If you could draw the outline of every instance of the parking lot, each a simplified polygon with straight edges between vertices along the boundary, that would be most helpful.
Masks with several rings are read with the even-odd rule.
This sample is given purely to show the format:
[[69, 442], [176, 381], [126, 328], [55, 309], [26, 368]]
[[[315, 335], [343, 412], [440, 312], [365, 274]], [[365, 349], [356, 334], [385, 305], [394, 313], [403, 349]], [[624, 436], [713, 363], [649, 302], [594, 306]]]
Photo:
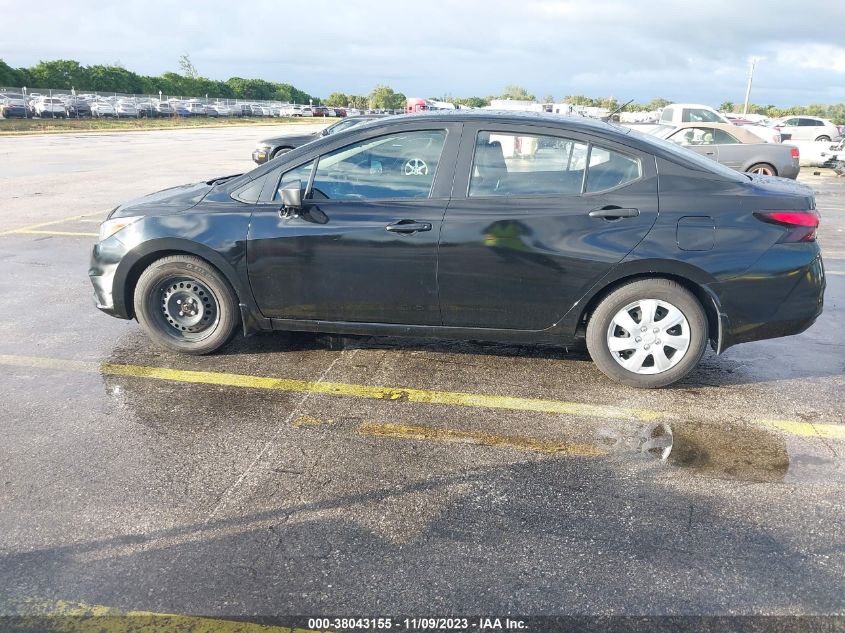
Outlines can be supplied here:
[[[819, 233], [828, 273], [824, 315], [803, 335], [742, 345], [716, 357], [709, 349], [700, 367], [675, 388], [643, 392], [611, 383], [578, 349], [286, 334], [240, 337], [220, 354], [193, 358], [160, 351], [151, 345], [136, 323], [111, 319], [93, 308], [86, 266], [99, 221], [121, 201], [170, 186], [248, 170], [254, 143], [277, 130], [252, 127], [0, 138], [0, 408], [0, 607], [8, 614], [35, 606], [54, 613], [73, 605], [227, 618], [359, 614], [411, 617], [432, 614], [812, 615], [845, 613], [845, 178], [804, 168], [798, 179], [815, 187], [823, 222]], [[297, 134], [320, 128], [297, 124]]]

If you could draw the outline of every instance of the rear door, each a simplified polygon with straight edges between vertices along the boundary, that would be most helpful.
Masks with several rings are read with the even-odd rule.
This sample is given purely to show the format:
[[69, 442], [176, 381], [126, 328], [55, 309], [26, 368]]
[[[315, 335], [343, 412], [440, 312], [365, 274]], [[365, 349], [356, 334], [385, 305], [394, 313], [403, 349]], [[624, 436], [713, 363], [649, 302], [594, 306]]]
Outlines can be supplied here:
[[657, 179], [653, 156], [599, 138], [541, 126], [473, 123], [465, 125], [453, 193], [442, 229], [438, 278], [444, 325], [503, 329], [542, 330], [553, 325], [606, 273], [647, 234], [658, 214]]

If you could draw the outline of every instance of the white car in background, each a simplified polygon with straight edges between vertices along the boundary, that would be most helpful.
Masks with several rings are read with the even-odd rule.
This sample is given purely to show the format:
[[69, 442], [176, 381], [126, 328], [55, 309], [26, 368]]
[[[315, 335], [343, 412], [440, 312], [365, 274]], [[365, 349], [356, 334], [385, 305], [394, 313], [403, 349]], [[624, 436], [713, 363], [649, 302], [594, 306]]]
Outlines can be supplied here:
[[92, 116], [97, 117], [111, 117], [115, 116], [115, 109], [113, 105], [107, 101], [103, 100], [99, 100], [91, 103], [91, 108]]
[[115, 114], [120, 117], [138, 118], [139, 113], [137, 108], [133, 102], [122, 100], [118, 100], [114, 106]]
[[192, 116], [201, 116], [207, 114], [206, 108], [201, 102], [193, 101], [189, 101], [183, 104], [185, 108], [189, 111]]
[[65, 118], [68, 114], [65, 106], [61, 99], [41, 96], [32, 103], [32, 109], [36, 116], [43, 118]]
[[789, 134], [791, 140], [821, 141], [826, 142], [839, 138], [841, 135], [839, 127], [830, 121], [819, 117], [801, 115], [799, 116], [788, 116], [774, 121], [774, 125], [784, 134]]
[[[694, 104], [674, 103], [663, 108], [658, 123], [662, 125], [670, 125], [677, 126], [683, 123], [718, 123], [733, 124], [729, 119], [712, 108], [701, 104]], [[741, 126], [767, 142], [774, 143], [780, 143], [782, 138], [779, 130], [761, 125], [748, 124]]]

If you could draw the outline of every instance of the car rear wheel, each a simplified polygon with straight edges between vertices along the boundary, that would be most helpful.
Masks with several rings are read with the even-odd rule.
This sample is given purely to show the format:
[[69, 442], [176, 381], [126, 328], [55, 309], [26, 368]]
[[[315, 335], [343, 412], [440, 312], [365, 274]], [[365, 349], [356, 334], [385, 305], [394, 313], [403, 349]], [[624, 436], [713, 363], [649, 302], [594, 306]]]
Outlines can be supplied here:
[[225, 278], [205, 261], [198, 257], [186, 255], [167, 256], [152, 263], [140, 276], [134, 294], [134, 306], [137, 319], [151, 339], [161, 346], [177, 352], [200, 355], [213, 352], [227, 343], [233, 334], [238, 323], [238, 303], [234, 290]]
[[747, 173], [752, 173], [770, 176], [778, 176], [777, 171], [774, 166], [764, 163], [759, 163], [751, 166], [747, 169]]
[[669, 385], [686, 376], [697, 364], [703, 355], [707, 340], [707, 320], [703, 309], [696, 297], [680, 284], [672, 280], [655, 278], [634, 281], [617, 288], [599, 303], [589, 320], [587, 328], [587, 345], [591, 356], [600, 370], [615, 381], [637, 388], [657, 388]]
[[829, 136], [825, 135], [823, 135], [816, 138], [815, 141], [820, 142], [828, 142], [831, 140]]

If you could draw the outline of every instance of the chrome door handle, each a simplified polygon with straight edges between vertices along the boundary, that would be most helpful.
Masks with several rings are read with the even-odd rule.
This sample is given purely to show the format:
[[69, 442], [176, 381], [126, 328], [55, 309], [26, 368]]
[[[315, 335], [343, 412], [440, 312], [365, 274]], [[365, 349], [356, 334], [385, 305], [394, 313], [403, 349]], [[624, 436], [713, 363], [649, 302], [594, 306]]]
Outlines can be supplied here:
[[432, 224], [425, 222], [418, 222], [414, 220], [402, 220], [389, 224], [385, 228], [388, 232], [403, 233], [408, 234], [417, 232], [428, 231], [432, 230]]
[[639, 216], [639, 210], [635, 208], [622, 208], [610, 206], [596, 209], [589, 212], [589, 216], [594, 218], [615, 219], [635, 217]]

